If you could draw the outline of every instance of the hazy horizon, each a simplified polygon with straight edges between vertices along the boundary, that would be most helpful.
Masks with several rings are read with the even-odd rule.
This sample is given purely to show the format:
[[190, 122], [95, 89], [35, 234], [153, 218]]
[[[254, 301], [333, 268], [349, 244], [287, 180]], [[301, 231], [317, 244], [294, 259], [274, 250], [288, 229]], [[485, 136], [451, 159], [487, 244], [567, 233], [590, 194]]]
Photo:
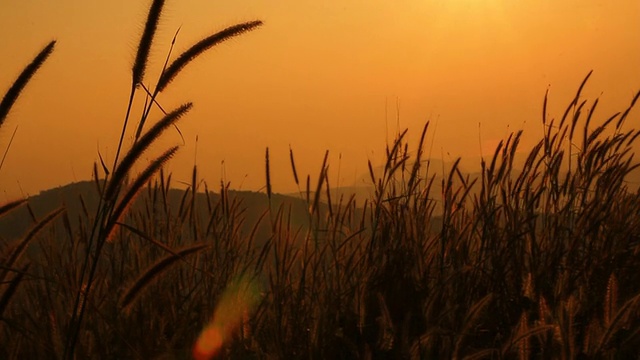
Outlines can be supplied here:
[[[474, 157], [487, 152], [511, 132], [524, 129], [523, 146], [529, 146], [539, 139], [543, 96], [549, 88], [549, 115], [559, 117], [585, 75], [594, 69], [583, 98], [600, 98], [593, 125], [625, 107], [640, 88], [640, 3], [636, 1], [550, 0], [522, 3], [504, 0], [446, 1], [436, 0], [368, 1], [344, 0], [334, 4], [305, 1], [247, 1], [213, 2], [201, 0], [168, 1], [152, 51], [149, 78], [156, 79], [176, 30], [180, 27], [173, 57], [201, 38], [235, 23], [258, 19], [265, 21], [262, 27], [220, 45], [193, 62], [158, 100], [166, 110], [192, 100], [194, 109], [178, 123], [186, 144], [168, 166], [175, 182], [190, 181], [192, 165], [198, 164], [199, 176], [212, 185], [224, 177], [235, 189], [256, 190], [265, 185], [264, 152], [269, 146], [273, 191], [283, 193], [296, 190], [289, 162], [289, 145], [293, 149], [299, 176], [316, 178], [326, 149], [330, 151], [331, 185], [351, 185], [367, 172], [367, 158], [377, 164], [383, 160], [385, 143], [400, 129], [408, 128], [413, 150], [425, 121], [431, 120], [428, 142], [433, 158]], [[33, 0], [0, 4], [0, 22], [13, 32], [4, 32], [0, 55], [0, 93], [4, 94], [23, 68], [48, 41], [57, 39], [56, 50], [24, 90], [0, 131], [0, 147], [3, 153], [17, 125], [17, 134], [0, 173], [1, 199], [8, 200], [67, 183], [89, 179], [99, 151], [109, 164], [113, 159], [128, 100], [131, 67], [149, 3], [115, 0], [99, 3], [69, 0], [49, 1]], [[145, 159], [166, 147], [183, 142], [172, 129]], [[150, 120], [160, 118], [157, 110]]]

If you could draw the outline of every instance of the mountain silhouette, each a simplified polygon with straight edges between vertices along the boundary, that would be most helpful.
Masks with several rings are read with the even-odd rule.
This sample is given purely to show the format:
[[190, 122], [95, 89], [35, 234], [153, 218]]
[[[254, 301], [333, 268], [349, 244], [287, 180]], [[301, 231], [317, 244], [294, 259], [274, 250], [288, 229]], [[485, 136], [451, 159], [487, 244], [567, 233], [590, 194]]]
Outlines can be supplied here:
[[[62, 221], [68, 221], [73, 232], [82, 224], [87, 227], [95, 216], [100, 197], [96, 182], [92, 181], [82, 181], [42, 191], [37, 195], [29, 197], [25, 204], [0, 217], [0, 240], [5, 242], [21, 237], [39, 220], [55, 209], [65, 207], [66, 213], [55, 222], [53, 231], [63, 231]], [[266, 236], [270, 230], [269, 218], [264, 213], [270, 208], [274, 214], [281, 208], [290, 213], [289, 219], [291, 227], [309, 227], [308, 204], [301, 197], [273, 194], [270, 200], [265, 193], [246, 191], [226, 190], [227, 201], [237, 207], [237, 212], [243, 220], [240, 232], [249, 235], [254, 229], [257, 235]], [[193, 211], [201, 226], [206, 226], [213, 208], [219, 205], [221, 198], [220, 193], [208, 192], [197, 192], [192, 206], [191, 203], [192, 194], [190, 190], [170, 189], [166, 192], [166, 212], [173, 217], [188, 217], [187, 211]], [[150, 211], [149, 206], [164, 208], [164, 201], [153, 197], [160, 197], [147, 188], [142, 190], [130, 208], [129, 217], [124, 222], [135, 227], [135, 213]], [[262, 217], [261, 222], [256, 230], [254, 227]]]

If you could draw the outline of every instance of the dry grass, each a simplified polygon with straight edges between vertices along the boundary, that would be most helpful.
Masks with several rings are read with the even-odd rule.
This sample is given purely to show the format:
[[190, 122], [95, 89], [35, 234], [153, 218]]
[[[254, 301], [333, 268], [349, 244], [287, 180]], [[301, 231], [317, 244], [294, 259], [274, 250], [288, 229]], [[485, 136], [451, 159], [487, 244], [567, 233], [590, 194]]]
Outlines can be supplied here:
[[[440, 173], [430, 168], [429, 155], [423, 150], [428, 124], [424, 127], [417, 149], [410, 153], [405, 130], [386, 148], [387, 160], [379, 176], [368, 163], [375, 194], [362, 204], [353, 197], [331, 196], [328, 151], [314, 182], [309, 174], [299, 197], [306, 202], [305, 223], [295, 223], [295, 206], [276, 201], [279, 195], [272, 193], [268, 148], [265, 155], [268, 210], [246, 232], [244, 225], [246, 214], [240, 199], [229, 192], [229, 184], [222, 183], [215, 195], [204, 182], [204, 193], [197, 191], [200, 183], [195, 165], [190, 190], [183, 193], [178, 206], [172, 206], [171, 176], [161, 170], [178, 148], [170, 148], [135, 175], [131, 170], [142, 154], [191, 107], [187, 104], [165, 115], [146, 132], [140, 132], [158, 93], [185, 64], [217, 42], [261, 25], [257, 21], [227, 29], [188, 50], [168, 67], [177, 69], [144, 95], [153, 98], [142, 112], [138, 135], [126, 154], [111, 167], [93, 165], [99, 203], [92, 208], [80, 197], [83, 209], [76, 227], [61, 209], [39, 220], [33, 213], [33, 228], [24, 237], [2, 249], [2, 286], [0, 298], [0, 337], [13, 340], [0, 349], [1, 358], [189, 358], [199, 334], [214, 314], [221, 314], [220, 303], [230, 306], [224, 289], [238, 278], [251, 279], [261, 290], [252, 316], [246, 310], [234, 318], [234, 332], [226, 335], [218, 354], [232, 358], [509, 358], [598, 358], [635, 356], [640, 344], [640, 257], [640, 193], [630, 188], [625, 179], [638, 165], [632, 155], [640, 131], [624, 127], [639, 96], [618, 114], [597, 122], [595, 112], [598, 102], [581, 99], [590, 74], [584, 80], [559, 120], [549, 119], [545, 95], [542, 122], [546, 133], [528, 153], [524, 166], [516, 167], [522, 133], [514, 133], [499, 144], [491, 158], [481, 160], [482, 173], [474, 178], [462, 173], [457, 162]], [[143, 82], [146, 59], [163, 2], [153, 1], [134, 68], [132, 98]], [[25, 203], [20, 200], [0, 207], [0, 216]], [[294, 181], [300, 185], [292, 151], [290, 155]]]
[[44, 47], [36, 57], [32, 61], [29, 65], [27, 65], [5, 94], [0, 102], [0, 126], [1, 128], [10, 110], [22, 91], [36, 72], [37, 72], [52, 52], [53, 52], [56, 42], [52, 40], [48, 45]]

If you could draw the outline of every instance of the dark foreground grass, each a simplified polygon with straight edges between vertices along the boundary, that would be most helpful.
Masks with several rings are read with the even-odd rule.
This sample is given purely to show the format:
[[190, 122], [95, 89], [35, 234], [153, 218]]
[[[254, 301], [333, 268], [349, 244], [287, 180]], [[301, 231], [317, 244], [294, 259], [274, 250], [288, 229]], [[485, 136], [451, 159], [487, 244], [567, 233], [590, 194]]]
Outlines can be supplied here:
[[[96, 188], [102, 200], [96, 209], [87, 209], [73, 228], [67, 213], [60, 209], [40, 219], [34, 217], [34, 227], [16, 242], [2, 245], [0, 297], [0, 358], [88, 358], [157, 359], [190, 358], [195, 341], [214, 313], [227, 285], [240, 277], [252, 280], [259, 292], [255, 308], [244, 311], [234, 332], [225, 338], [219, 356], [234, 358], [454, 358], [458, 359], [601, 358], [630, 358], [640, 349], [640, 197], [624, 180], [638, 166], [632, 150], [640, 131], [624, 127], [637, 95], [628, 108], [608, 118], [595, 120], [596, 104], [580, 97], [588, 75], [561, 118], [548, 120], [545, 95], [543, 110], [544, 137], [530, 150], [523, 168], [513, 167], [522, 133], [515, 133], [498, 145], [492, 157], [481, 163], [482, 173], [474, 179], [460, 172], [457, 162], [442, 175], [430, 170], [421, 139], [416, 151], [410, 151], [403, 132], [387, 149], [387, 160], [381, 174], [370, 171], [375, 193], [366, 203], [356, 203], [355, 198], [331, 198], [329, 165], [325, 158], [314, 184], [309, 178], [301, 196], [309, 203], [304, 226], [293, 223], [292, 207], [273, 205], [249, 233], [243, 233], [244, 205], [228, 193], [228, 184], [221, 184], [217, 201], [205, 186], [206, 200], [197, 196], [199, 177], [194, 167], [192, 184], [178, 209], [167, 205], [171, 179], [159, 170], [177, 149], [172, 148], [151, 163], [138, 175], [131, 174], [131, 166], [160, 133], [188, 110], [188, 104], [168, 114], [140, 136], [112, 169], [95, 167]], [[0, 208], [0, 216], [25, 202], [17, 201]], [[134, 76], [132, 93], [138, 91], [142, 75]], [[129, 207], [136, 196], [144, 203], [142, 207]], [[298, 180], [292, 153], [291, 159], [296, 184]], [[150, 113], [146, 108], [139, 129]], [[257, 228], [268, 223], [267, 234]]]

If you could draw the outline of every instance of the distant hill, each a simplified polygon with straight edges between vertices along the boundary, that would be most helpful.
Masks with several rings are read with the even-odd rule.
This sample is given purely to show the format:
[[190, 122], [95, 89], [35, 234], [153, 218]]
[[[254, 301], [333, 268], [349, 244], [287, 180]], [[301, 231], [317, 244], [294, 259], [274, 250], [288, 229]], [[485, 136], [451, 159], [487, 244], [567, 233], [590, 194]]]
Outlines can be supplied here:
[[[82, 220], [86, 224], [95, 214], [99, 199], [96, 183], [92, 181], [82, 181], [46, 190], [28, 199], [28, 206], [21, 206], [0, 218], [0, 241], [7, 241], [23, 236], [36, 221], [57, 208], [64, 206], [71, 226], [75, 229]], [[241, 233], [250, 234], [257, 222], [269, 208], [270, 204], [266, 194], [257, 192], [228, 190], [230, 200], [238, 202], [244, 221], [240, 229]], [[280, 207], [291, 210], [290, 223], [295, 228], [305, 227], [309, 225], [307, 194], [303, 193], [273, 194], [271, 201], [272, 217]], [[375, 190], [368, 173], [361, 175], [356, 183], [360, 185], [331, 188], [331, 203], [335, 206], [341, 201], [343, 205], [353, 196], [358, 207], [362, 207], [365, 201], [369, 201], [373, 198]], [[435, 175], [431, 196], [437, 203], [441, 201], [442, 174], [450, 171], [453, 161], [430, 159], [428, 178]], [[202, 191], [196, 195], [195, 205], [200, 224], [208, 223], [209, 205], [213, 206], [220, 201], [220, 193], [209, 192], [209, 199]], [[460, 167], [462, 174], [472, 180], [477, 177], [479, 181], [469, 194], [470, 198], [478, 194], [481, 174], [480, 169], [480, 157], [462, 160]], [[172, 214], [179, 215], [182, 199], [191, 199], [188, 190], [170, 189], [167, 196], [168, 206]], [[636, 191], [640, 186], [640, 168], [633, 171], [627, 178], [627, 185], [631, 191]], [[148, 190], [143, 190], [130, 211], [144, 211], [149, 195]], [[514, 177], [524, 165], [526, 154], [518, 154], [514, 162]], [[268, 216], [262, 222], [256, 231], [259, 236], [270, 233]], [[442, 211], [440, 204], [436, 204], [434, 211], [434, 223], [438, 223], [438, 218]], [[378, 178], [382, 175], [384, 166], [374, 167], [374, 175]], [[325, 189], [319, 199], [326, 204], [328, 200]], [[488, 167], [492, 156], [484, 156]], [[326, 205], [322, 205], [320, 211], [327, 211]], [[426, 167], [422, 169], [421, 176], [425, 176]], [[308, 195], [313, 202], [313, 191]]]
[[[26, 205], [21, 206], [0, 218], [0, 240], [10, 240], [23, 236], [34, 223], [50, 212], [62, 206], [66, 209], [70, 224], [75, 229], [81, 221], [86, 222], [94, 217], [99, 201], [99, 195], [95, 181], [83, 181], [47, 190], [29, 198]], [[228, 190], [229, 201], [236, 201], [244, 219], [241, 232], [248, 233], [252, 231], [255, 224], [270, 206], [270, 202], [266, 194], [248, 191], [240, 191]], [[271, 207], [274, 213], [282, 206], [286, 209], [291, 209], [291, 226], [305, 226], [308, 222], [307, 203], [299, 197], [273, 194], [271, 200]], [[209, 204], [214, 207], [220, 200], [220, 193], [209, 192], [209, 200], [205, 193], [200, 192], [196, 194], [195, 205], [200, 223], [205, 225], [208, 220]], [[183, 198], [190, 199], [191, 194], [187, 194], [188, 190], [170, 189], [167, 196], [168, 211], [175, 216], [180, 216], [180, 211]], [[141, 193], [131, 208], [131, 212], [144, 211], [149, 199], [149, 192], [146, 188]], [[268, 230], [269, 222], [267, 217], [257, 231], [264, 233]]]

